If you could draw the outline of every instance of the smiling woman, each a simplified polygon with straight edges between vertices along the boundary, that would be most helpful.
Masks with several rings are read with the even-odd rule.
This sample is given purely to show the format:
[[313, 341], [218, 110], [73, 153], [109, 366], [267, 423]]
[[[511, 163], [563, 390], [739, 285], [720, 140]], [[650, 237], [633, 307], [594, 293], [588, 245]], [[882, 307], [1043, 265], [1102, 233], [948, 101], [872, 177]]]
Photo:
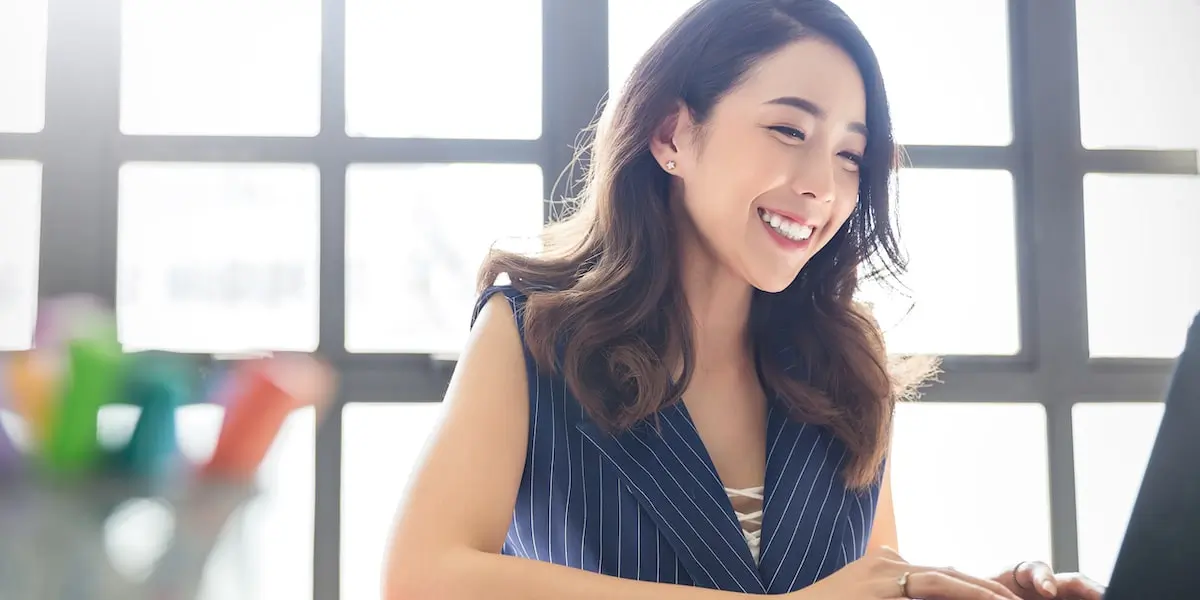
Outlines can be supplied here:
[[799, 598], [1016, 597], [1003, 583], [910, 564], [882, 545], [896, 543], [886, 463], [895, 403], [931, 373], [928, 360], [889, 364], [879, 327], [853, 296], [861, 281], [887, 278], [904, 270], [892, 224], [891, 182], [897, 166], [888, 105], [875, 55], [852, 21], [833, 3], [822, 0], [704, 0], [685, 14], [645, 54], [600, 121], [583, 192], [570, 216], [546, 229], [540, 253], [492, 252], [481, 270], [474, 328], [448, 389], [445, 419], [417, 470], [394, 537], [387, 587], [391, 598], [718, 598], [769, 593]]

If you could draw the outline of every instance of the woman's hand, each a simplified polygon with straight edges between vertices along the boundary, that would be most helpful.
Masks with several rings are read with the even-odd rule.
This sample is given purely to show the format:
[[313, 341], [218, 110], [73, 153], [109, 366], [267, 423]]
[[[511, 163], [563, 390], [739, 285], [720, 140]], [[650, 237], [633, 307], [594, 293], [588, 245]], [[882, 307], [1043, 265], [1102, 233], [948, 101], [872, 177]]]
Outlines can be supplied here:
[[1070, 599], [1075, 600], [1101, 600], [1106, 588], [1078, 573], [1054, 573], [1051, 567], [1045, 563], [1036, 561], [1025, 561], [1013, 568], [992, 579], [1000, 583], [1024, 600]]
[[893, 600], [913, 598], [928, 600], [1022, 600], [1019, 596], [997, 581], [972, 577], [952, 569], [917, 566], [908, 563], [891, 549], [884, 548], [870, 551], [863, 557], [813, 585], [789, 596], [795, 600]]

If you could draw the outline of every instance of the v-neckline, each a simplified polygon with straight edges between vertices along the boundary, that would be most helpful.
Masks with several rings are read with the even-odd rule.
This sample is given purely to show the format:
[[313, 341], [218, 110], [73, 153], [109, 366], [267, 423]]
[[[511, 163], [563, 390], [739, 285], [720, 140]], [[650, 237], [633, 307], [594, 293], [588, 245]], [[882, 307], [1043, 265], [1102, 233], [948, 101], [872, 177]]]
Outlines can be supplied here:
[[[686, 404], [681, 400], [676, 404], [683, 422], [688, 426], [689, 432], [679, 432], [681, 436], [690, 436], [698, 449], [698, 455], [708, 472], [706, 483], [720, 493], [716, 494], [723, 498], [721, 505], [726, 515], [736, 525], [739, 532], [744, 531], [737, 516], [737, 512], [726, 490], [726, 486], [716, 468], [709, 449], [705, 443]], [[767, 476], [767, 464], [770, 460], [769, 434], [772, 420], [775, 416], [776, 405], [767, 394], [767, 416], [763, 424], [764, 430], [764, 463], [763, 467], [764, 479], [762, 483], [763, 496], [761, 509], [765, 515], [767, 500], [771, 494], [773, 486]], [[759, 530], [760, 540], [765, 544], [767, 535], [765, 521]]]
[[[777, 398], [769, 397], [767, 421], [767, 451], [759, 561], [755, 561], [711, 457], [686, 406], [680, 401], [658, 412], [659, 419], [650, 419], [624, 432], [607, 433], [580, 411], [576, 426], [623, 481], [675, 552], [677, 558], [698, 586], [757, 594], [793, 591], [818, 579], [827, 560], [808, 561], [807, 553], [789, 553], [795, 543], [806, 544], [817, 538], [829, 539], [837, 533], [840, 516], [824, 519], [805, 510], [815, 491], [818, 504], [828, 498], [846, 451], [828, 431], [792, 420]], [[823, 496], [815, 490], [821, 481], [830, 484]]]

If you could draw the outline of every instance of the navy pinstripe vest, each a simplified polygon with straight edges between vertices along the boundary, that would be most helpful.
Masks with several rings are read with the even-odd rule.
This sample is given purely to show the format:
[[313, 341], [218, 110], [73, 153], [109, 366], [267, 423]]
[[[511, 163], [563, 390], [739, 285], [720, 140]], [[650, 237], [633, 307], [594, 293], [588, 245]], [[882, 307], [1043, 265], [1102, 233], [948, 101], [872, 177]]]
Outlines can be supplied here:
[[[791, 421], [774, 402], [769, 410], [766, 473], [760, 563], [756, 566], [728, 498], [685, 406], [681, 402], [660, 412], [658, 430], [647, 422], [615, 437], [605, 434], [585, 415], [562, 379], [541, 371], [526, 352], [530, 417], [526, 463], [503, 553], [626, 578], [760, 594], [777, 594], [804, 588], [864, 554], [879, 492], [878, 485], [857, 493], [846, 488], [839, 472], [847, 453], [844, 446], [827, 429]], [[489, 288], [480, 298], [475, 314], [494, 293], [503, 293], [510, 302], [523, 338], [523, 296], [511, 286]]]

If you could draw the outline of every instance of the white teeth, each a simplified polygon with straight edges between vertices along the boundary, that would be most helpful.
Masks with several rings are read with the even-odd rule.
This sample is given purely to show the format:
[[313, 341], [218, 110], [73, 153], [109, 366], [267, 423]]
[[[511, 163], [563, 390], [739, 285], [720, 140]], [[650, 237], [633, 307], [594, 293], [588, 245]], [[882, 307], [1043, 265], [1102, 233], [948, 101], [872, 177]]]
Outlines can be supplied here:
[[795, 241], [803, 241], [808, 239], [813, 233], [813, 227], [797, 223], [779, 215], [760, 208], [759, 215], [763, 222], [768, 224], [776, 231], [785, 237]]

